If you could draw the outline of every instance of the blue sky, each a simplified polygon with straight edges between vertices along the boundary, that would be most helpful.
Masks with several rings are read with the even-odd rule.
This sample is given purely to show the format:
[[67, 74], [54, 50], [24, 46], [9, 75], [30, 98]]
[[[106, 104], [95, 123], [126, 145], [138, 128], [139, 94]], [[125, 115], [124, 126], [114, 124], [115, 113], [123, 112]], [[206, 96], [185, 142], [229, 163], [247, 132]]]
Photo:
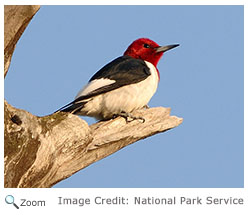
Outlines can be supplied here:
[[[161, 106], [172, 108], [172, 114], [184, 118], [183, 124], [176, 128], [135, 143], [100, 161], [93, 164], [69, 178], [59, 183], [55, 187], [244, 187], [243, 147], [243, 116], [244, 112], [243, 81], [244, 74], [243, 57], [244, 45], [243, 6], [42, 6], [22, 36], [17, 45], [10, 68], [5, 80], [5, 97], [8, 102], [16, 107], [24, 109], [36, 115], [42, 116], [50, 114], [73, 99], [77, 93], [96, 71], [115, 58], [123, 54], [128, 45], [134, 40], [141, 37], [147, 37], [162, 45], [179, 43], [180, 47], [165, 53], [158, 65], [161, 77], [160, 83], [156, 93], [148, 105], [152, 107]], [[87, 119], [89, 124], [94, 123], [94, 119]]]

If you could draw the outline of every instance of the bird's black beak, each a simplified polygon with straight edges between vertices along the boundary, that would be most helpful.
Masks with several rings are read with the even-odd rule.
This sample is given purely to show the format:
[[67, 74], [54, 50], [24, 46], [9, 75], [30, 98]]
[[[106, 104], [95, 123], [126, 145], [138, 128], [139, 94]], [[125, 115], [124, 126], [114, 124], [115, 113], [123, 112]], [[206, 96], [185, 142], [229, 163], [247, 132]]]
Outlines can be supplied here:
[[174, 44], [174, 45], [160, 46], [156, 48], [156, 52], [158, 53], [159, 52], [165, 52], [174, 48], [180, 45], [178, 44]]

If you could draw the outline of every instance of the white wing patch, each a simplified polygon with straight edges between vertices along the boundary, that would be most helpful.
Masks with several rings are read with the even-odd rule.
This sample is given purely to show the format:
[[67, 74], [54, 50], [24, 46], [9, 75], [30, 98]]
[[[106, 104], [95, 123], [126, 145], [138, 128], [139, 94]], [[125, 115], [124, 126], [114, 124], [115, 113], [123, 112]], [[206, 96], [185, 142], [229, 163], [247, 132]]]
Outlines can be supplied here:
[[93, 80], [83, 87], [79, 92], [75, 98], [76, 99], [81, 96], [84, 96], [92, 92], [93, 91], [105, 86], [115, 83], [116, 82], [115, 80], [100, 78], [102, 79], [97, 79]]

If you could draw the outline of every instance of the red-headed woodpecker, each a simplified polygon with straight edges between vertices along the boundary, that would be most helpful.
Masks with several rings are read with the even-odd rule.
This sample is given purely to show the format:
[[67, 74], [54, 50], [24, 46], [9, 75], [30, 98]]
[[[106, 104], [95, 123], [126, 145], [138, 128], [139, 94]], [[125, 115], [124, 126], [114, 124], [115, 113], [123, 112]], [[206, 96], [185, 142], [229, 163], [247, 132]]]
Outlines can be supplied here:
[[116, 116], [122, 116], [127, 120], [129, 116], [132, 119], [144, 119], [140, 117], [136, 117], [131, 114], [132, 111], [146, 107], [151, 98], [156, 91], [160, 77], [159, 72], [156, 66], [164, 52], [179, 46], [178, 44], [164, 46], [160, 46], [155, 42], [146, 38], [141, 38], [136, 40], [128, 47], [123, 56], [117, 58], [100, 69], [79, 92], [76, 97], [75, 100], [58, 110], [60, 111], [69, 112], [79, 115], [95, 117], [97, 119], [105, 120], [110, 119]]

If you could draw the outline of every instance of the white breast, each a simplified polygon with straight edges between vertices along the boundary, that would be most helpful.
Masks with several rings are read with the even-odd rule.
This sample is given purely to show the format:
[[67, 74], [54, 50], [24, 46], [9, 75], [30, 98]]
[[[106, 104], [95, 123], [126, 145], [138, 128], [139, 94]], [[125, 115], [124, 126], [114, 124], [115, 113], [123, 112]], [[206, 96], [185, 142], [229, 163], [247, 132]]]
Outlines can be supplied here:
[[[158, 84], [159, 80], [158, 73], [154, 65], [149, 62], [145, 61], [146, 65], [150, 68], [151, 75], [143, 81], [133, 84], [122, 87], [106, 93], [101, 95], [96, 96], [85, 105], [82, 111], [84, 115], [92, 116], [101, 119], [111, 118], [113, 115], [118, 114], [122, 111], [129, 112], [129, 113], [137, 109], [143, 108], [150, 100], [156, 91]], [[88, 92], [84, 88], [84, 92]]]

